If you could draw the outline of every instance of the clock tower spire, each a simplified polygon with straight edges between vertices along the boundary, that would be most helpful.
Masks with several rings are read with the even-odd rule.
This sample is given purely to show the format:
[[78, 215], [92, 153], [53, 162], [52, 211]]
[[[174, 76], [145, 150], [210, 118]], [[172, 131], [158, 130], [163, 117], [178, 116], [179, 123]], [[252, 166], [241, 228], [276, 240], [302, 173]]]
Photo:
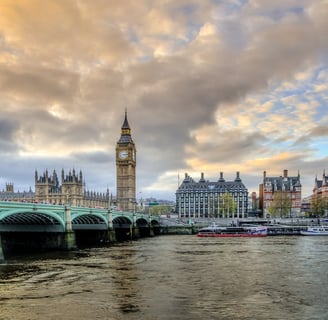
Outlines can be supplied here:
[[116, 188], [117, 206], [124, 211], [134, 211], [136, 203], [136, 148], [131, 136], [131, 130], [130, 126], [128, 122], [127, 113], [127, 109], [125, 112], [125, 117], [121, 129], [121, 135], [116, 145]]

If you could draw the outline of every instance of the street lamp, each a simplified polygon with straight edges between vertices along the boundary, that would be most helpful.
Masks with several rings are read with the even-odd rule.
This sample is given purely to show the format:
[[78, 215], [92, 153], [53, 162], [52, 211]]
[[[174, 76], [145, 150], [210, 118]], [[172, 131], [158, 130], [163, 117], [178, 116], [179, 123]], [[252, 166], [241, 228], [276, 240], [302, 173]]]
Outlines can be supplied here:
[[112, 215], [111, 202], [111, 198], [108, 192], [108, 225], [111, 230], [113, 227]]
[[136, 220], [136, 205], [137, 203], [135, 199], [130, 199], [129, 202], [133, 204], [133, 223], [135, 226]]
[[67, 191], [66, 196], [66, 204], [68, 207], [69, 203], [70, 193]]

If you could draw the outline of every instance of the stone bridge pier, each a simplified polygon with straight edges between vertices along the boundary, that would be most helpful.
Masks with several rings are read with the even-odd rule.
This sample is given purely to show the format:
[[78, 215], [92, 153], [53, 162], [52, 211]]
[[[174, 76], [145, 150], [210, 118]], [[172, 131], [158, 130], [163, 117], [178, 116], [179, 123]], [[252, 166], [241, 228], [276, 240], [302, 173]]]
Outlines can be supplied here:
[[107, 212], [108, 218], [108, 241], [111, 242], [116, 242], [116, 236], [113, 224], [113, 216], [111, 208], [110, 210], [109, 208]]
[[1, 234], [0, 235], [0, 263], [4, 261], [4, 257], [2, 245]]
[[70, 250], [76, 248], [76, 240], [75, 233], [72, 228], [71, 214], [71, 210], [70, 208], [66, 206], [65, 209], [65, 229], [63, 243], [63, 249], [68, 250]]

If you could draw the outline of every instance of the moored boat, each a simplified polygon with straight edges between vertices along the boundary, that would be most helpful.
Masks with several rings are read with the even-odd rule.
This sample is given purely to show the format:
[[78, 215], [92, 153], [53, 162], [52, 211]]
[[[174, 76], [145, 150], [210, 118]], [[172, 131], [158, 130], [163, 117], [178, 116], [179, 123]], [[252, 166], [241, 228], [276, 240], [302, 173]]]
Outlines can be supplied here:
[[199, 237], [266, 237], [267, 235], [267, 228], [264, 226], [258, 226], [236, 227], [228, 227], [208, 226], [210, 227], [200, 229], [197, 235]]
[[311, 227], [307, 227], [306, 230], [301, 230], [300, 233], [301, 235], [312, 236], [328, 236], [328, 226], [313, 226]]

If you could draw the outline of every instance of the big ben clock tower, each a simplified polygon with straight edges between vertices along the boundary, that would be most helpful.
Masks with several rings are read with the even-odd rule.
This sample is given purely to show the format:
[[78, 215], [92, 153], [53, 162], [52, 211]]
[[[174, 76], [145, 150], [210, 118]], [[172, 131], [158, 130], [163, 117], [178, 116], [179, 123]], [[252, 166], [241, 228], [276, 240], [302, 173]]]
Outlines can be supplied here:
[[134, 211], [136, 203], [136, 148], [131, 136], [131, 130], [127, 118], [127, 111], [125, 111], [125, 116], [123, 124], [121, 128], [121, 134], [120, 138], [117, 143], [116, 148], [116, 180], [117, 188], [116, 193], [117, 201], [117, 205], [121, 210], [126, 211]]

